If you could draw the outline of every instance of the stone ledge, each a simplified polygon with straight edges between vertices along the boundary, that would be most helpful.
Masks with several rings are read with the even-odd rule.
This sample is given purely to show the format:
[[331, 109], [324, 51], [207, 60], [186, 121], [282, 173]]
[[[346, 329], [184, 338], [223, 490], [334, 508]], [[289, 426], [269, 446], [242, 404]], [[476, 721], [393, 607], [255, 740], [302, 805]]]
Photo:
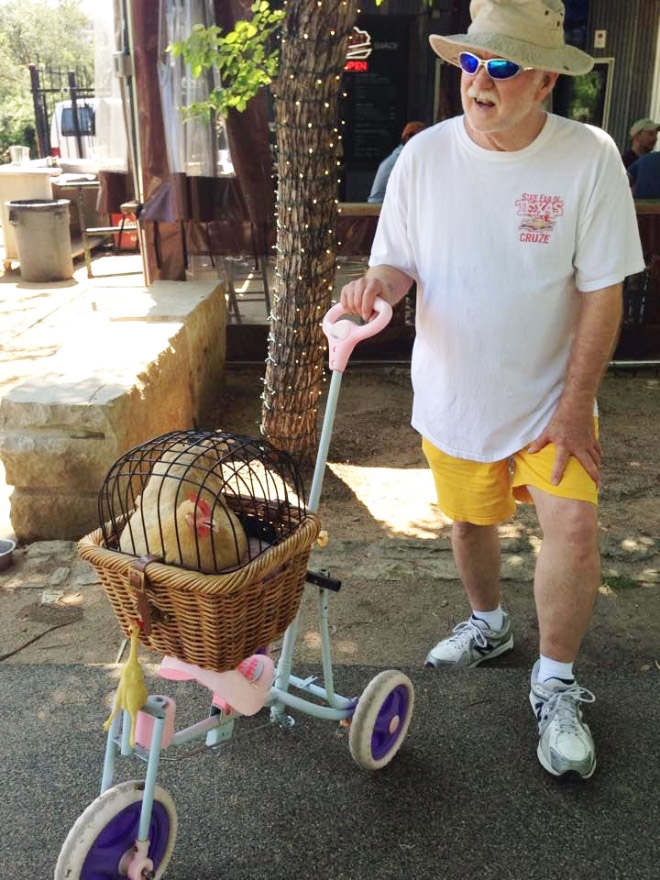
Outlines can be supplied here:
[[0, 376], [0, 459], [5, 466], [7, 483], [15, 488], [11, 500], [11, 525], [20, 541], [43, 539], [76, 539], [97, 525], [96, 494], [108, 469], [121, 454], [136, 444], [166, 432], [205, 423], [222, 377], [225, 355], [225, 288], [216, 282], [156, 282], [150, 289], [89, 289], [13, 341], [22, 357], [5, 364]]

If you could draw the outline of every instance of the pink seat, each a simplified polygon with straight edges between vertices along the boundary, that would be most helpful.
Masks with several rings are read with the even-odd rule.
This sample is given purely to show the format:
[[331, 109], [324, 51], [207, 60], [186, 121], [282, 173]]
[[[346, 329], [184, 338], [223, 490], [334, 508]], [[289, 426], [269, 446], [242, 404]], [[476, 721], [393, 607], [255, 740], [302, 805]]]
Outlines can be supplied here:
[[213, 693], [213, 703], [221, 708], [229, 707], [240, 714], [248, 716], [256, 714], [264, 705], [269, 694], [275, 676], [274, 663], [270, 657], [261, 654], [249, 657], [242, 661], [236, 669], [219, 673], [166, 656], [161, 662], [159, 670], [161, 677], [171, 680], [180, 681], [193, 680], [206, 687]]

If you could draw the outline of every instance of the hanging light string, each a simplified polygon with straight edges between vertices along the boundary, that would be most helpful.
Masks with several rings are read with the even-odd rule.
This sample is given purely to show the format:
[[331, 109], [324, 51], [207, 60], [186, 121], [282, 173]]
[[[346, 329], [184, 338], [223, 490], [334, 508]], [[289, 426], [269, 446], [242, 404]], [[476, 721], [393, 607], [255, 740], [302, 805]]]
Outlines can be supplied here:
[[292, 437], [315, 429], [324, 378], [325, 339], [321, 329], [321, 319], [329, 303], [334, 284], [335, 264], [333, 239], [338, 203], [337, 195], [341, 127], [337, 124], [336, 112], [346, 40], [352, 29], [354, 0], [317, 0], [315, 12], [305, 3], [284, 0], [285, 18], [281, 41], [280, 78], [273, 89], [275, 96], [278, 171], [276, 267], [272, 295], [267, 364], [262, 397], [264, 425], [273, 443], [282, 438], [289, 446]]

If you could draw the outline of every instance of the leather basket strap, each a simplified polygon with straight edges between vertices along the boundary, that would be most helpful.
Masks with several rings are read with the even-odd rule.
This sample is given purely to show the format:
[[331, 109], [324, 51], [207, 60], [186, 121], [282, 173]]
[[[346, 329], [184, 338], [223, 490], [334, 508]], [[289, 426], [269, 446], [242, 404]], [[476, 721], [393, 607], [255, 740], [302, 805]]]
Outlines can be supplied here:
[[129, 584], [136, 594], [137, 608], [140, 618], [141, 628], [146, 636], [150, 635], [152, 628], [151, 612], [147, 596], [147, 589], [149, 585], [148, 576], [146, 569], [149, 564], [158, 560], [158, 558], [152, 555], [144, 555], [132, 561], [128, 576]]

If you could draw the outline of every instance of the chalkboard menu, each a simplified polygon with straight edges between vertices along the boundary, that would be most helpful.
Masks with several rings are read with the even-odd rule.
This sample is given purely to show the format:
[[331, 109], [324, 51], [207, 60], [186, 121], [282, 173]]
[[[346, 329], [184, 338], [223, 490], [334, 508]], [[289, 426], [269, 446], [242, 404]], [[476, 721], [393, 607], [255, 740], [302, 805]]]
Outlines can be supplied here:
[[346, 122], [342, 128], [344, 176], [349, 181], [352, 172], [375, 172], [378, 165], [399, 143], [401, 132], [407, 121], [408, 57], [410, 16], [368, 16], [359, 16], [349, 47], [347, 66], [344, 72], [342, 90], [345, 94], [340, 106], [341, 118]]

